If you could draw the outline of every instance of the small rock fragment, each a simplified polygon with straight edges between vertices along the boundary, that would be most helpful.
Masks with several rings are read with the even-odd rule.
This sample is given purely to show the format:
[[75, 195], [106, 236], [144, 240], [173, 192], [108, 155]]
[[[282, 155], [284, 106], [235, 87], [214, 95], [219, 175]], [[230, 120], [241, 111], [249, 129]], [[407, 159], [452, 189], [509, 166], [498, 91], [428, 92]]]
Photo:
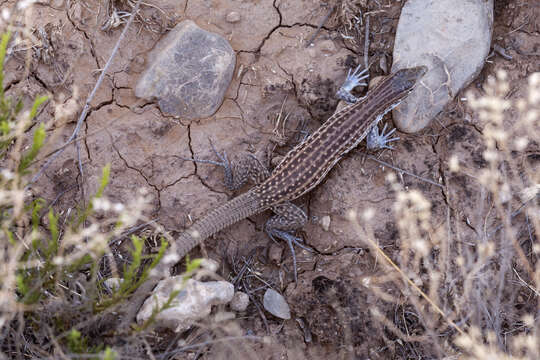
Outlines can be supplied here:
[[156, 99], [161, 111], [167, 114], [188, 119], [195, 119], [208, 117], [215, 113], [223, 101], [225, 93], [232, 79], [236, 61], [235, 53], [227, 41], [222, 37], [199, 28], [195, 23], [189, 20], [185, 20], [180, 23], [163, 38], [149, 55], [150, 64], [137, 83], [135, 96], [150, 100]]
[[320, 223], [324, 231], [329, 231], [329, 227], [331, 222], [331, 220], [330, 216], [326, 215], [321, 218]]
[[[171, 303], [171, 307], [162, 311], [156, 316], [155, 321], [158, 327], [163, 328], [168, 328], [176, 332], [182, 332], [190, 328], [193, 322], [205, 318], [210, 314], [212, 305], [222, 304], [226, 304], [233, 298], [234, 292], [234, 286], [230, 283], [223, 281], [218, 281], [200, 282], [192, 279], [188, 279], [183, 288]], [[171, 292], [177, 288], [181, 288], [184, 280], [182, 276], [176, 276], [165, 279], [159, 282], [152, 294], [144, 303], [136, 318], [139, 324], [143, 323], [150, 318], [154, 309], [163, 306], [169, 298]]]
[[461, 89], [470, 83], [480, 72], [489, 53], [493, 23], [493, 0], [439, 0], [435, 1], [409, 0], [404, 4], [397, 29], [393, 57], [395, 61], [392, 67], [392, 72], [409, 67], [424, 65], [428, 67], [428, 71], [421, 80], [421, 84], [392, 112], [396, 127], [403, 132], [413, 133], [423, 129]]
[[291, 318], [291, 315], [289, 306], [285, 300], [283, 296], [276, 291], [270, 288], [268, 288], [265, 293], [263, 299], [263, 305], [265, 309], [273, 315], [279, 318], [287, 320]]
[[336, 52], [336, 47], [333, 41], [331, 40], [324, 40], [320, 42], [319, 47], [320, 50], [323, 55], [330, 55]]
[[280, 264], [283, 252], [283, 247], [273, 242], [272, 242], [269, 247], [268, 254], [269, 259], [272, 263], [276, 264]]
[[388, 66], [386, 56], [383, 54], [380, 59], [379, 62], [379, 66], [381, 70], [382, 70], [384, 74], [387, 74], [388, 72]]
[[226, 16], [226, 21], [230, 23], [236, 23], [240, 21], [241, 19], [241, 17], [239, 13], [234, 11], [230, 11]]
[[246, 293], [239, 291], [237, 291], [234, 295], [230, 303], [230, 307], [233, 311], [242, 312], [246, 310], [249, 304], [249, 297]]

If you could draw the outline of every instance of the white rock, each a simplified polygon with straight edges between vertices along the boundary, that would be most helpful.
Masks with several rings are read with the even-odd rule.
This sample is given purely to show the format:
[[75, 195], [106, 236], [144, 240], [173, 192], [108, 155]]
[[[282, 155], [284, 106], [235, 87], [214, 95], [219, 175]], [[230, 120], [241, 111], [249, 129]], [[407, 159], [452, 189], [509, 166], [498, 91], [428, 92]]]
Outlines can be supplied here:
[[428, 71], [421, 80], [421, 84], [393, 111], [394, 124], [401, 131], [412, 133], [423, 129], [463, 87], [467, 86], [480, 72], [490, 49], [493, 20], [493, 0], [440, 0], [434, 1], [408, 0], [403, 7], [397, 29], [393, 54], [394, 62], [391, 68], [393, 72], [403, 68], [424, 65], [428, 67]]
[[241, 16], [238, 12], [234, 11], [230, 12], [226, 15], [226, 21], [230, 23], [236, 23], [240, 21], [241, 20]]
[[230, 308], [234, 311], [241, 312], [246, 310], [249, 304], [249, 297], [246, 293], [238, 291], [234, 295], [230, 303]]
[[[176, 332], [182, 332], [190, 328], [193, 323], [210, 315], [212, 305], [225, 304], [232, 300], [234, 293], [234, 286], [230, 283], [223, 281], [218, 281], [200, 282], [189, 278], [185, 283], [183, 288], [171, 303], [171, 307], [162, 311], [156, 316], [155, 321], [157, 327], [168, 328]], [[145, 301], [141, 309], [137, 315], [137, 322], [140, 324], [149, 319], [153, 311], [157, 307], [161, 307], [165, 304], [173, 290], [182, 287], [183, 280], [183, 276], [174, 276], [161, 281], [154, 290], [152, 296]]]
[[330, 227], [331, 220], [330, 216], [326, 215], [322, 217], [320, 223], [322, 227], [325, 231], [329, 231], [329, 227]]

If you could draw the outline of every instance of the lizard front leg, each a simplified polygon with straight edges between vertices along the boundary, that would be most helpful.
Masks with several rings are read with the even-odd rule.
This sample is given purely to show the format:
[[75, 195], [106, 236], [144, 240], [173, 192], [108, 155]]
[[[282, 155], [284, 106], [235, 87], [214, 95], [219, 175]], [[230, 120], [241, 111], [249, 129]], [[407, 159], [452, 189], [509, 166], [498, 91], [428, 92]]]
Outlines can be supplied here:
[[224, 171], [224, 183], [227, 188], [232, 191], [237, 190], [250, 181], [256, 185], [260, 184], [270, 176], [270, 172], [255, 155], [249, 153], [242, 156], [239, 160], [232, 162], [228, 159], [227, 153], [224, 150], [222, 153], [218, 152], [211, 141], [210, 142], [211, 148], [219, 160], [219, 161], [181, 157], [182, 159], [199, 163], [204, 163], [222, 167]]
[[[336, 94], [338, 98], [350, 104], [352, 104], [362, 100], [364, 98], [356, 98], [351, 92], [356, 86], [365, 86], [368, 84], [363, 81], [369, 78], [368, 68], [360, 71], [360, 65], [353, 71], [349, 70], [346, 78], [343, 84], [339, 89]], [[366, 140], [367, 147], [369, 150], [388, 149], [393, 149], [389, 144], [400, 139], [399, 137], [390, 137], [395, 131], [395, 128], [386, 133], [387, 123], [381, 132], [379, 132], [378, 124], [377, 120], [369, 133]]]

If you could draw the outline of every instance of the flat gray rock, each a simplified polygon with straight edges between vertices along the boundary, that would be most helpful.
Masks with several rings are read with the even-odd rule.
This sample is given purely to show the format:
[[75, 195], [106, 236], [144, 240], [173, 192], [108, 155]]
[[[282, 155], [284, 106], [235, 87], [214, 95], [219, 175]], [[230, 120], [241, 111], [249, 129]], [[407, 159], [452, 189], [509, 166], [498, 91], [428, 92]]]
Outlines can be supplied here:
[[418, 0], [409, 0], [403, 7], [398, 25], [393, 53], [394, 61], [392, 68], [393, 72], [403, 68], [421, 65], [426, 65], [428, 69], [419, 86], [393, 112], [394, 123], [399, 130], [410, 133], [416, 132], [424, 128], [462, 88], [468, 85], [480, 72], [489, 53], [493, 23], [493, 0], [438, 0], [434, 1]]
[[291, 315], [289, 306], [285, 300], [283, 296], [276, 291], [270, 288], [268, 288], [265, 293], [263, 299], [263, 305], [265, 309], [273, 315], [279, 318], [284, 319], [290, 319]]
[[155, 48], [148, 56], [150, 64], [139, 80], [135, 90], [135, 96], [149, 100], [156, 100], [163, 113], [187, 119], [195, 119], [208, 117], [214, 114], [222, 103], [226, 90], [229, 85], [233, 75], [236, 60], [234, 51], [226, 40], [220, 36], [201, 29], [193, 21], [185, 20], [177, 25], [157, 44]]

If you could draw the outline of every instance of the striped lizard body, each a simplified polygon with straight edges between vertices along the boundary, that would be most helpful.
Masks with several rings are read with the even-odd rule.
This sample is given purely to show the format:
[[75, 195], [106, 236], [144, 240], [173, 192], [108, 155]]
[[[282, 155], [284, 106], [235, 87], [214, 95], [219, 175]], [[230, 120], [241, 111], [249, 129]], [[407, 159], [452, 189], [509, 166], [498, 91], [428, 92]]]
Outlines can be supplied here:
[[269, 209], [278, 204], [296, 199], [311, 190], [321, 182], [336, 163], [347, 153], [356, 147], [367, 135], [372, 127], [377, 125], [384, 115], [395, 107], [406, 97], [426, 71], [424, 66], [400, 70], [384, 79], [361, 100], [341, 110], [328, 119], [324, 124], [304, 141], [290, 151], [265, 181], [208, 213], [205, 217], [198, 221], [176, 241], [176, 254], [181, 258], [197, 245], [208, 237], [240, 220]]
[[384, 115], [398, 105], [411, 91], [427, 70], [424, 66], [400, 70], [386, 77], [361, 100], [335, 113], [317, 130], [304, 141], [291, 150], [266, 179], [248, 191], [209, 212], [206, 216], [197, 221], [172, 244], [163, 260], [158, 266], [154, 278], [138, 289], [135, 295], [147, 296], [157, 280], [168, 274], [169, 267], [186, 255], [190, 250], [215, 233], [245, 218], [269, 209], [276, 210], [308, 192], [318, 185], [337, 162], [347, 153], [356, 147], [380, 121]]

